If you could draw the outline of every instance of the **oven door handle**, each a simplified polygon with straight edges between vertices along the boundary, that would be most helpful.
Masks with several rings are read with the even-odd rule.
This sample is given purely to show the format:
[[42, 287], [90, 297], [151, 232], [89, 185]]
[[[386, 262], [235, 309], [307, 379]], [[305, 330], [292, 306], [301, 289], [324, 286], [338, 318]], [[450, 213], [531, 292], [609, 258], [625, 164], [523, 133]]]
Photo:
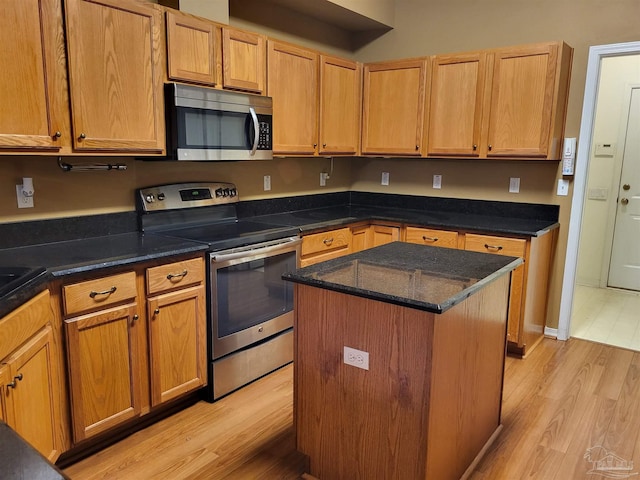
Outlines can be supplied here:
[[297, 237], [292, 237], [292, 238], [282, 242], [261, 247], [242, 249], [243, 250], [227, 253], [222, 252], [211, 254], [211, 261], [217, 263], [224, 262], [241, 258], [252, 257], [266, 254], [275, 253], [281, 250], [285, 250], [297, 244], [301, 243], [301, 239]]

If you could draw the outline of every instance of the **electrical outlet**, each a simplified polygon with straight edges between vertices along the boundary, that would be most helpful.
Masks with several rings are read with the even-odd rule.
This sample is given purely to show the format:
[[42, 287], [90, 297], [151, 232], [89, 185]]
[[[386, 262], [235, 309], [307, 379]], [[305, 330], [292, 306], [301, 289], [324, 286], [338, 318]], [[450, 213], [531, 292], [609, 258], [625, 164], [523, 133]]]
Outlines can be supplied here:
[[320, 175], [320, 186], [326, 186], [326, 180], [328, 176], [328, 174], [324, 172], [321, 172]]
[[343, 359], [344, 363], [352, 366], [366, 370], [369, 370], [369, 353], [367, 352], [344, 346]]
[[271, 179], [270, 175], [264, 175], [264, 191], [268, 191], [271, 190]]
[[[569, 187], [569, 180], [559, 179], [558, 182], [557, 191], [557, 195], [560, 196], [566, 196], [568, 195]], [[606, 195], [605, 198], [606, 200]]]
[[512, 177], [510, 178], [509, 189], [509, 193], [519, 193], [520, 187], [520, 178], [518, 177]]
[[381, 179], [381, 185], [389, 185], [389, 172], [382, 172]]
[[34, 208], [34, 203], [33, 196], [25, 196], [22, 191], [23, 189], [23, 185], [16, 185], [17, 203], [18, 208]]
[[436, 189], [441, 189], [442, 181], [442, 175], [433, 175], [433, 188]]

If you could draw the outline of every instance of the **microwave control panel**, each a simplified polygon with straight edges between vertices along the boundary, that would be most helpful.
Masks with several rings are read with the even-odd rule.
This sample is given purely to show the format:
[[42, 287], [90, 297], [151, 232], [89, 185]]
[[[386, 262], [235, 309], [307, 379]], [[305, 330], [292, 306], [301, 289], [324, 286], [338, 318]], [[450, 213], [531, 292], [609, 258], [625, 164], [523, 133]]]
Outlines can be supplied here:
[[258, 115], [259, 125], [259, 132], [257, 150], [272, 150], [272, 143], [271, 124], [270, 117]]

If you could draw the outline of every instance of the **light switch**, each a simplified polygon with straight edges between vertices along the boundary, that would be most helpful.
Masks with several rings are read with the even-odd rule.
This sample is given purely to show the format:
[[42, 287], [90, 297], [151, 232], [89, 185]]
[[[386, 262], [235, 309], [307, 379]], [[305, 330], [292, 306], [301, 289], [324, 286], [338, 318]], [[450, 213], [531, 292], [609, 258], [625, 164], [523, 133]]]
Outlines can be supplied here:
[[436, 189], [441, 189], [442, 181], [442, 175], [433, 175], [433, 188]]
[[560, 196], [566, 196], [568, 195], [569, 187], [569, 180], [560, 179], [558, 180], [557, 195]]
[[382, 172], [381, 179], [381, 185], [389, 185], [389, 172]]

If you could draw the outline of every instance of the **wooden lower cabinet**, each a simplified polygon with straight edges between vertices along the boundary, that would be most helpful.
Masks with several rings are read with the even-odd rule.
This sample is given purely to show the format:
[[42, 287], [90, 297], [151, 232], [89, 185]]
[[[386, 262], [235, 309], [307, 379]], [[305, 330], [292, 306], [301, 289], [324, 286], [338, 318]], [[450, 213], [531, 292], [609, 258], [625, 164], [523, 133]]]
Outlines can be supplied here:
[[346, 254], [351, 253], [351, 242], [352, 236], [350, 227], [345, 227], [315, 234], [305, 235], [302, 240], [301, 253], [301, 267], [328, 260], [339, 257]]
[[352, 241], [351, 253], [356, 252], [371, 248], [395, 241], [400, 240], [400, 226], [377, 225], [362, 225], [351, 227]]
[[[72, 428], [75, 443], [94, 437], [126, 422], [149, 413], [152, 409], [201, 387], [206, 383], [206, 315], [204, 281], [204, 257], [198, 257], [169, 263], [141, 266], [135, 270], [97, 278], [84, 279], [77, 283], [63, 286], [67, 355], [72, 417]], [[98, 308], [89, 302], [101, 296], [105, 308]], [[70, 308], [81, 309], [70, 315]]]
[[451, 248], [458, 248], [458, 231], [453, 231], [441, 230], [418, 227], [413, 227], [409, 226], [405, 228], [405, 241], [411, 243], [415, 243], [433, 246]]
[[[49, 302], [49, 292], [45, 291], [35, 297], [24, 305], [0, 320], [0, 329], [6, 336], [0, 335], [0, 372], [2, 400], [0, 402], [0, 417], [25, 440], [50, 461], [55, 461], [64, 450], [62, 432], [60, 400], [62, 390], [59, 368], [59, 349], [55, 340], [51, 324], [53, 317]], [[12, 348], [12, 341], [21, 345], [5, 357], [6, 348]]]

